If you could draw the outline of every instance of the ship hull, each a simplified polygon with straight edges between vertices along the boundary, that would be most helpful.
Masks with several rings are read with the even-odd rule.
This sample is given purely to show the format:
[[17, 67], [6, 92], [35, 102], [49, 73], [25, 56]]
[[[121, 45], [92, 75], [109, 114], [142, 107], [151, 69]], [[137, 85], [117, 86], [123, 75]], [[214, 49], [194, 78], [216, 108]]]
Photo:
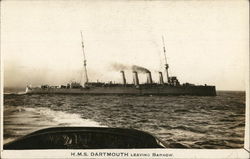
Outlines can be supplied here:
[[122, 87], [104, 87], [84, 88], [34, 88], [30, 88], [26, 89], [26, 94], [76, 94], [97, 95], [188, 95], [207, 96], [215, 96], [216, 94], [215, 86], [161, 86], [154, 88], [156, 87], [146, 87], [142, 88], [130, 87], [120, 86]]

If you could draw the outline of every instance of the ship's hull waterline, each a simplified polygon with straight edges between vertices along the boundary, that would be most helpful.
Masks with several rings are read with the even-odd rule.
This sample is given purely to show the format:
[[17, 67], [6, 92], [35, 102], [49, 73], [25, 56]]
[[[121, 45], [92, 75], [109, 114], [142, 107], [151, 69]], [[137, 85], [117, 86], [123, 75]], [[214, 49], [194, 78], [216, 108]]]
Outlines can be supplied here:
[[95, 95], [187, 95], [208, 96], [216, 96], [216, 93], [215, 86], [165, 86], [154, 88], [156, 87], [148, 88], [144, 88], [128, 87], [123, 86], [119, 87], [104, 87], [84, 88], [41, 88], [37, 87], [33, 88], [27, 88], [26, 90], [26, 94], [76, 94]]

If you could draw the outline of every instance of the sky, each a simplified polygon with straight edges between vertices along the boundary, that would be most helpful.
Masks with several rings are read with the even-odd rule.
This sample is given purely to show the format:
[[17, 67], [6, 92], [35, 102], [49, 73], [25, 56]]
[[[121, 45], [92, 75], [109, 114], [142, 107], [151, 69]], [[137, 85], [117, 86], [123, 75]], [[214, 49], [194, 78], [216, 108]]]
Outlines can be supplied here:
[[[154, 82], [158, 82], [158, 71], [162, 71], [165, 78], [162, 36], [164, 37], [170, 76], [177, 76], [181, 83], [188, 83], [215, 85], [218, 90], [245, 90], [248, 76], [249, 43], [248, 2], [243, 0], [219, 1], [76, 1], [1, 1], [1, 52], [4, 74], [4, 87], [24, 87], [29, 84], [34, 86], [43, 84], [58, 85], [73, 81], [80, 81], [83, 67], [83, 60], [80, 31], [83, 33], [89, 80], [94, 82], [98, 80], [104, 82], [114, 81], [118, 83], [122, 81], [120, 70], [112, 68], [113, 64], [136, 65], [144, 67], [151, 71]], [[132, 71], [125, 70], [127, 81], [132, 83]], [[141, 83], [145, 82], [145, 75], [140, 73], [139, 77]]]

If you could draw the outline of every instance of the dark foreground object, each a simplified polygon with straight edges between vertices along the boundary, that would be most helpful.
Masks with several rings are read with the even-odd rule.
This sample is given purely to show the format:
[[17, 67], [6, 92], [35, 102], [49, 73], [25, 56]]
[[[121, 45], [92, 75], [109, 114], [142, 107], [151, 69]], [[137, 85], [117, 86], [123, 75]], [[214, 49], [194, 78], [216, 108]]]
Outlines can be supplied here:
[[4, 149], [13, 150], [36, 149], [116, 149], [145, 148], [165, 148], [164, 143], [157, 138], [150, 134], [145, 132], [133, 129], [114, 128], [92, 127], [56, 127], [54, 128], [49, 128], [36, 131], [16, 140], [11, 142], [4, 145]]

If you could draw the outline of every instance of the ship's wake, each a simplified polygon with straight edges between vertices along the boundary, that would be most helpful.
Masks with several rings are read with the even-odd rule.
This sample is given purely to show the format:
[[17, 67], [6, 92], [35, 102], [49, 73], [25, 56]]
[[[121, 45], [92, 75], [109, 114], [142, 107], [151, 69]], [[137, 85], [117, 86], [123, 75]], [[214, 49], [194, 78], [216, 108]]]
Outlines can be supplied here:
[[23, 91], [22, 91], [20, 92], [4, 92], [4, 95], [22, 95], [27, 93]]
[[[8, 106], [4, 111], [4, 135], [5, 143], [13, 140], [24, 135], [43, 128], [61, 126], [73, 126], [96, 127], [106, 127], [104, 126], [99, 123], [89, 119], [85, 119], [81, 117], [81, 115], [74, 113], [70, 113], [62, 111], [56, 111], [49, 108], [43, 107], [35, 107], [35, 108], [19, 106]], [[8, 135], [8, 134], [12, 134], [13, 135]]]

